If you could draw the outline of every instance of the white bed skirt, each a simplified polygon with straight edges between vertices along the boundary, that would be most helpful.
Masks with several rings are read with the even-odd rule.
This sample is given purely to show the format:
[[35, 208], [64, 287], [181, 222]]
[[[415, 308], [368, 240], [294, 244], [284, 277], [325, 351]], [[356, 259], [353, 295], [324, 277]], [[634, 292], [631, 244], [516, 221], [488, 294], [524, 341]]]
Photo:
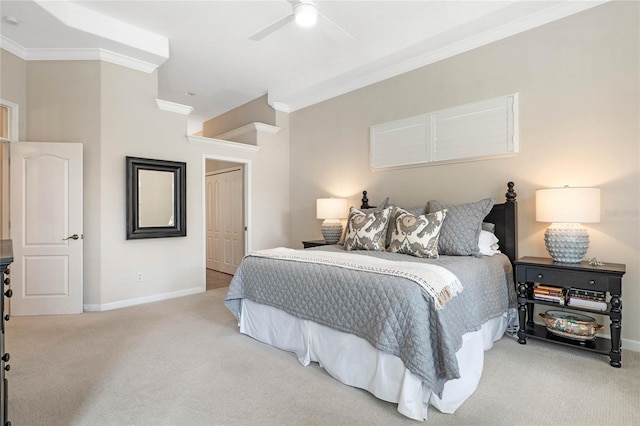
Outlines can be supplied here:
[[365, 340], [352, 334], [338, 331], [311, 321], [299, 319], [279, 309], [242, 299], [240, 332], [275, 347], [295, 353], [300, 363], [306, 366], [316, 361], [333, 377], [345, 384], [367, 390], [380, 399], [398, 404], [398, 411], [409, 418], [426, 421], [429, 403], [444, 413], [453, 413], [476, 389], [483, 371], [484, 352], [492, 347], [494, 342], [502, 337], [508, 324], [515, 320], [515, 308], [510, 313], [486, 322], [479, 331], [463, 335], [463, 345], [456, 354], [461, 378], [445, 383], [442, 399], [433, 393], [415, 375], [405, 368], [399, 357], [377, 350]]

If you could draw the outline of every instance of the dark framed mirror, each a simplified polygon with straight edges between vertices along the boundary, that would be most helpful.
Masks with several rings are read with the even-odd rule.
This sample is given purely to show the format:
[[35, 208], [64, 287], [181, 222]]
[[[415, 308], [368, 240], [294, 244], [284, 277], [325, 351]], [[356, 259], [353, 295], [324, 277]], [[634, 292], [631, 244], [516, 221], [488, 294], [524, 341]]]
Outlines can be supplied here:
[[126, 205], [127, 239], [159, 238], [168, 237], [186, 236], [186, 163], [133, 157], [126, 157]]

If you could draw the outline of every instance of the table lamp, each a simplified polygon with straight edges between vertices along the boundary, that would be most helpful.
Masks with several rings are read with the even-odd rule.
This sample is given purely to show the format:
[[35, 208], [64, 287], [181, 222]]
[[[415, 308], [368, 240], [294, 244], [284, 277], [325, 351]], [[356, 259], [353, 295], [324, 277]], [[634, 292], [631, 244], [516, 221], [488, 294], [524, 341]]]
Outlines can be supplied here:
[[342, 234], [343, 229], [341, 219], [347, 217], [347, 199], [331, 198], [323, 198], [321, 199], [317, 199], [317, 219], [324, 219], [324, 220], [321, 226], [321, 231], [325, 241], [330, 244], [334, 244], [338, 242]]
[[545, 245], [550, 255], [555, 262], [566, 263], [579, 263], [588, 250], [589, 238], [587, 231], [581, 224], [586, 223], [598, 223], [600, 219], [600, 188], [571, 187], [566, 186], [561, 188], [553, 188], [536, 190], [536, 222], [551, 222], [545, 233]]

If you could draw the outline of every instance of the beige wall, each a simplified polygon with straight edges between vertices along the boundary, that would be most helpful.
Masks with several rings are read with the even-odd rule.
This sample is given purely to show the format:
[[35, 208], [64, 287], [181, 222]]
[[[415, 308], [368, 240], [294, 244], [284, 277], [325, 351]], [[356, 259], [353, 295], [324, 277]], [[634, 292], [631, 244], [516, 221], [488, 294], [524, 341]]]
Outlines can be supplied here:
[[211, 119], [203, 123], [202, 135], [206, 137], [214, 138], [224, 133], [254, 122], [258, 122], [275, 126], [276, 122], [275, 111], [267, 104], [267, 95], [265, 95], [219, 116]]
[[[102, 99], [101, 122], [100, 183], [101, 202], [100, 209], [101, 248], [100, 253], [100, 303], [104, 304], [168, 293], [187, 292], [204, 286], [203, 239], [201, 191], [203, 173], [201, 155], [201, 148], [189, 144], [185, 136], [187, 127], [186, 116], [159, 110], [154, 101], [157, 96], [157, 73], [147, 74], [108, 63], [100, 62], [102, 77], [99, 85]], [[132, 240], [125, 240], [125, 156], [187, 162], [187, 237]], [[139, 271], [144, 274], [144, 281], [136, 284], [136, 275]]]
[[[301, 247], [301, 240], [320, 238], [320, 221], [315, 218], [315, 198], [331, 196], [348, 197], [356, 206], [365, 188], [373, 205], [388, 195], [398, 205], [413, 206], [434, 199], [450, 202], [466, 202], [489, 196], [503, 200], [507, 180], [515, 181], [519, 205], [519, 255], [547, 256], [543, 241], [545, 224], [536, 222], [534, 216], [534, 192], [536, 188], [565, 185], [601, 187], [602, 193], [602, 223], [589, 225], [591, 244], [587, 257], [595, 256], [605, 261], [627, 264], [623, 295], [624, 303], [623, 337], [635, 342], [636, 350], [640, 350], [640, 264], [639, 50], [639, 4], [634, 2], [614, 2], [593, 9], [301, 110], [291, 114], [291, 245]], [[509, 158], [377, 172], [369, 171], [369, 129], [371, 125], [513, 92], [520, 93], [520, 154]]]
[[[0, 98], [10, 101], [19, 105], [26, 105], [26, 62], [5, 50], [0, 49]], [[19, 140], [25, 140], [26, 122], [24, 114], [20, 114], [19, 119]]]
[[[21, 140], [42, 141], [82, 142], [84, 157], [84, 303], [89, 310], [108, 309], [205, 290], [205, 265], [203, 185], [206, 158], [228, 159], [233, 157], [229, 149], [189, 142], [186, 136], [187, 120], [184, 115], [158, 110], [154, 100], [157, 96], [157, 73], [148, 74], [101, 61], [25, 61], [2, 51], [3, 67], [0, 87], [7, 87], [8, 100], [19, 104], [21, 116], [27, 124]], [[187, 237], [136, 240], [125, 240], [125, 156], [181, 161], [187, 162]], [[239, 155], [241, 162], [251, 164], [251, 204], [257, 209], [249, 224], [252, 236], [248, 246], [256, 249], [285, 245], [289, 242], [288, 131], [277, 134], [254, 134], [252, 144], [260, 146], [259, 153]], [[136, 282], [136, 274], [143, 272], [144, 282]]]
[[[238, 138], [238, 143], [231, 143], [226, 146], [218, 145], [211, 148], [207, 154], [207, 163], [217, 160], [234, 163], [244, 164], [245, 176], [249, 178], [248, 202], [246, 206], [248, 223], [248, 250], [255, 250], [280, 246], [287, 246], [290, 240], [289, 189], [289, 151], [288, 114], [277, 115], [276, 126], [282, 129], [276, 134], [258, 130], [247, 133]], [[245, 145], [257, 146], [257, 152], [247, 151]], [[252, 117], [249, 113], [246, 117]]]
[[276, 134], [258, 132], [257, 145], [263, 147], [256, 156], [254, 164], [254, 195], [253, 216], [254, 220], [253, 235], [255, 242], [254, 249], [278, 246], [288, 246], [290, 241], [290, 197], [289, 193], [290, 181], [289, 165], [290, 161], [289, 118], [288, 114], [277, 112], [275, 123], [281, 130]]
[[84, 185], [83, 190], [84, 212], [83, 216], [84, 226], [84, 273], [84, 302], [95, 303], [99, 300], [100, 276], [100, 194], [99, 178], [100, 168], [100, 128], [101, 124], [100, 79], [101, 69], [98, 61], [27, 61], [25, 79], [27, 96], [24, 103], [20, 104], [20, 115], [24, 117], [27, 123], [26, 135], [21, 140], [36, 142], [74, 142], [83, 143], [83, 169]]
[[[250, 164], [253, 217], [251, 224], [253, 250], [288, 243], [299, 248], [303, 239], [320, 238], [320, 222], [315, 217], [315, 198], [342, 195], [358, 205], [362, 189], [368, 189], [372, 204], [387, 196], [398, 205], [415, 205], [434, 198], [449, 202], [471, 201], [488, 195], [502, 199], [507, 179], [515, 180], [519, 198], [520, 255], [546, 255], [542, 239], [545, 225], [534, 221], [534, 189], [560, 185], [593, 185], [602, 188], [602, 222], [589, 226], [592, 243], [588, 256], [628, 264], [625, 278], [623, 338], [640, 343], [640, 288], [634, 284], [640, 279], [640, 251], [639, 48], [639, 5], [631, 2], [608, 4], [288, 115], [272, 111], [264, 117], [265, 97], [224, 116], [207, 137], [259, 120], [283, 128], [278, 135], [255, 135], [259, 153], [231, 155], [225, 148], [194, 145], [185, 141], [186, 117], [158, 110], [153, 101], [157, 94], [157, 74], [146, 74], [99, 61], [60, 61], [26, 62], [2, 51], [1, 96], [21, 105], [22, 140], [75, 141], [84, 143], [85, 197], [85, 304], [102, 305], [184, 291], [204, 285], [204, 251], [202, 191], [205, 157]], [[368, 134], [370, 125], [512, 92], [520, 92], [520, 152], [516, 157], [373, 173], [368, 168]], [[125, 155], [187, 161], [188, 237], [125, 241], [124, 198]], [[134, 283], [137, 271], [146, 274], [144, 283]]]
[[[20, 105], [21, 114], [27, 118], [26, 140], [48, 142], [55, 141], [83, 143], [84, 164], [84, 303], [91, 309], [105, 309], [138, 298], [155, 298], [167, 294], [204, 290], [204, 271], [199, 201], [201, 165], [201, 149], [190, 147], [186, 140], [186, 117], [158, 110], [154, 102], [157, 90], [157, 75], [142, 73], [100, 61], [28, 61], [26, 65], [26, 102]], [[192, 201], [187, 218], [189, 235], [185, 237], [135, 241], [125, 241], [125, 159], [126, 155], [182, 161], [187, 161], [188, 202]], [[142, 272], [145, 276], [143, 283], [135, 283], [136, 272]]]
[[[0, 49], [0, 98], [19, 105], [24, 105], [26, 102], [26, 65], [24, 61], [10, 53]], [[3, 239], [10, 239], [9, 225], [9, 143], [2, 143], [0, 149], [0, 234]], [[17, 140], [24, 140], [26, 129], [26, 121], [24, 115], [19, 112], [18, 133]], [[16, 139], [16, 134], [11, 137]]]

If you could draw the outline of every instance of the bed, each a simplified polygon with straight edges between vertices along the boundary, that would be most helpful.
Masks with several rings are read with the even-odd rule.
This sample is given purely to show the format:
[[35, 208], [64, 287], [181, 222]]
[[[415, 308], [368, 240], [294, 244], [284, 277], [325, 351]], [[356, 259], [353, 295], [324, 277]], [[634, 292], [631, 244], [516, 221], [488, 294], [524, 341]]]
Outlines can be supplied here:
[[[345, 384], [367, 390], [378, 398], [394, 403], [401, 414], [416, 420], [427, 420], [429, 405], [445, 413], [453, 413], [475, 390], [481, 378], [485, 352], [516, 322], [516, 300], [512, 264], [517, 257], [516, 195], [513, 182], [508, 182], [505, 202], [496, 205], [492, 199], [458, 205], [450, 205], [431, 200], [423, 207], [405, 209], [389, 205], [369, 206], [366, 191], [359, 209], [351, 209], [343, 244], [302, 250], [279, 248], [251, 253], [245, 256], [229, 287], [224, 303], [238, 319], [240, 332], [275, 347], [295, 353], [301, 365], [317, 362], [333, 377]], [[492, 240], [490, 253], [480, 254], [478, 238], [488, 234]], [[385, 247], [361, 248], [376, 240]], [[386, 219], [385, 231], [375, 232]], [[365, 224], [359, 235], [358, 220]], [[414, 244], [419, 230], [421, 244]], [[468, 242], [475, 238], [473, 251]], [[424, 238], [431, 232], [433, 239]]]

